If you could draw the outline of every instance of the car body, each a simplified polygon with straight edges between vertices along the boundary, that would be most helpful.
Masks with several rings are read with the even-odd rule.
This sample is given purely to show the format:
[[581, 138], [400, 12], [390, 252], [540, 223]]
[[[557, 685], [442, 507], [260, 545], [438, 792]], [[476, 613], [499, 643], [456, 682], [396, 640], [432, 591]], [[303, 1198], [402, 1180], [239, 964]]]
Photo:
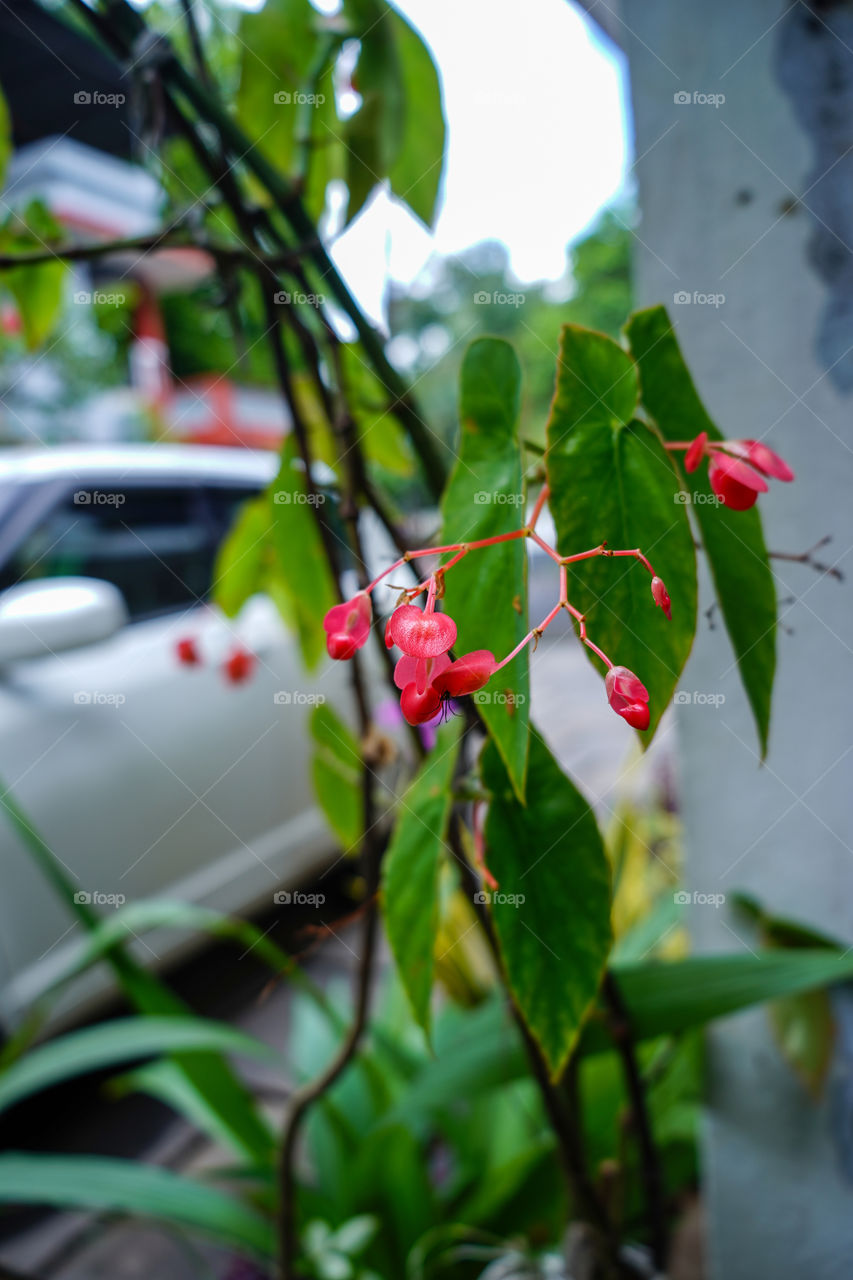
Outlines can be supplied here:
[[[275, 890], [298, 884], [338, 853], [311, 791], [308, 717], [317, 701], [326, 698], [342, 709], [347, 703], [345, 667], [328, 662], [307, 676], [292, 637], [268, 596], [254, 596], [232, 620], [209, 602], [216, 552], [242, 502], [263, 490], [278, 470], [276, 455], [234, 449], [154, 444], [6, 452], [0, 459], [0, 780], [56, 855], [80, 895], [102, 914], [151, 896], [175, 898], [232, 912], [272, 903]], [[0, 814], [0, 1024], [11, 1027], [65, 968], [77, 933], [73, 914], [34, 865], [14, 827]], [[49, 628], [40, 655], [8, 659], [18, 642], [10, 618], [26, 628], [30, 599], [44, 612], [39, 592], [48, 592], [58, 612], [90, 593], [104, 627], [69, 635], [71, 616]], [[134, 945], [140, 958], [154, 965], [172, 956], [180, 937], [152, 934]], [[250, 678], [234, 682], [224, 667], [238, 648], [255, 656]], [[91, 974], [77, 990], [77, 1006], [103, 994], [108, 973]], [[194, 666], [178, 659], [180, 640], [190, 640], [200, 659]], [[372, 553], [386, 564], [394, 554], [373, 529]]]

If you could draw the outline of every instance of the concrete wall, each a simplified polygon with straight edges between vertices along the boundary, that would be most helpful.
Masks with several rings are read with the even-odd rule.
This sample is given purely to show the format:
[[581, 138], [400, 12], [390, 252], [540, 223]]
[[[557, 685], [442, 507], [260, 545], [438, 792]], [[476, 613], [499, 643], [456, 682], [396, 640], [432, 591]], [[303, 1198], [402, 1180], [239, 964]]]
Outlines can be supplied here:
[[[782, 0], [622, 0], [620, 29], [631, 71], [641, 223], [636, 230], [638, 293], [641, 303], [667, 302], [699, 389], [726, 435], [763, 437], [793, 464], [796, 484], [774, 485], [760, 500], [769, 547], [798, 553], [831, 533], [827, 555], [849, 574], [843, 585], [799, 565], [776, 561], [782, 623], [769, 757], [760, 768], [756, 738], [724, 630], [703, 623], [681, 687], [726, 696], [723, 706], [687, 705], [678, 709], [690, 888], [707, 894], [751, 890], [774, 911], [805, 919], [853, 943], [853, 607], [853, 399], [838, 389], [839, 371], [853, 347], [844, 313], [833, 322], [831, 358], [826, 343], [832, 252], [815, 272], [814, 226], [845, 269], [847, 255], [843, 219], [827, 227], [827, 208], [853, 206], [843, 151], [853, 140], [842, 93], [835, 133], [847, 142], [823, 150], [803, 129], [803, 101], [853, 54], [853, 41], [831, 23], [847, 16], [822, 3], [818, 16]], [[774, 1049], [763, 1011], [731, 1020], [711, 1036], [710, 1116], [705, 1146], [714, 1280], [828, 1280], [853, 1275], [853, 1187], [841, 1174], [837, 1151], [842, 1129], [827, 1100], [815, 1106]], [[697, 950], [735, 950], [755, 943], [731, 910], [697, 905], [687, 908], [687, 919]], [[808, 84], [796, 107], [790, 91], [802, 69]], [[822, 174], [834, 162], [841, 180], [834, 190]], [[720, 305], [692, 300], [694, 295], [725, 295]], [[850, 1068], [843, 1057], [834, 1068], [843, 1077]], [[786, 91], [778, 77], [784, 48]], [[673, 304], [677, 293], [690, 294], [690, 303]], [[846, 1091], [834, 1095], [847, 1115]], [[712, 598], [705, 580], [703, 609]]]

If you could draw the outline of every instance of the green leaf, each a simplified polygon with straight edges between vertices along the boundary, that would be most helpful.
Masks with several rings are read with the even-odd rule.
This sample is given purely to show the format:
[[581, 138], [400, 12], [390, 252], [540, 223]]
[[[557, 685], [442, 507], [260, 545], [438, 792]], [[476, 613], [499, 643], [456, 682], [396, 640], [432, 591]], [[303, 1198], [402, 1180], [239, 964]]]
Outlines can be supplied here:
[[12, 294], [17, 305], [27, 346], [32, 350], [38, 348], [49, 336], [59, 320], [63, 299], [63, 287], [67, 268], [64, 263], [57, 260], [31, 266], [17, 266], [3, 272], [2, 279]]
[[[462, 364], [460, 390], [460, 437], [457, 459], [442, 500], [442, 543], [463, 543], [518, 530], [525, 521], [523, 470], [517, 434], [522, 372], [511, 345], [501, 339], [483, 338], [469, 346]], [[471, 552], [447, 575], [444, 607], [458, 625], [457, 653], [488, 648], [500, 661], [528, 634], [526, 540], [519, 539]], [[529, 657], [527, 647], [477, 695], [478, 708], [505, 763], [517, 795], [524, 800], [529, 734]]]
[[482, 778], [491, 795], [486, 826], [487, 863], [500, 888], [491, 897], [490, 908], [509, 987], [527, 1026], [541, 1048], [554, 1078], [563, 1070], [595, 998], [612, 941], [610, 918], [611, 885], [609, 865], [597, 824], [589, 806], [561, 770], [536, 731], [531, 736], [526, 809], [517, 800], [495, 746], [489, 743], [482, 757]]
[[[579, 426], [563, 415], [558, 391], [548, 426], [547, 471], [560, 554], [569, 556], [606, 542], [609, 550], [641, 549], [664, 581], [672, 601], [672, 621], [653, 602], [649, 572], [636, 558], [599, 556], [568, 566], [569, 599], [586, 617], [589, 637], [617, 664], [626, 666], [641, 679], [650, 693], [650, 738], [669, 702], [690, 651], [695, 632], [697, 600], [695, 550], [684, 506], [674, 500], [678, 485], [673, 466], [657, 435], [639, 421], [610, 425], [592, 420], [590, 407], [576, 404], [585, 421]], [[564, 377], [565, 364], [558, 375], [558, 386]], [[594, 666], [599, 661], [587, 650]]]
[[213, 599], [228, 617], [235, 617], [249, 598], [265, 589], [270, 569], [270, 538], [272, 523], [269, 505], [264, 495], [248, 501], [244, 504], [219, 550], [214, 573]]
[[434, 969], [434, 947], [439, 917], [439, 871], [452, 802], [451, 782], [458, 752], [459, 726], [452, 723], [438, 730], [436, 744], [402, 798], [399, 815], [383, 865], [382, 893], [384, 916], [389, 942], [416, 1019], [425, 1030], [429, 1030], [429, 1008]]
[[347, 221], [352, 221], [363, 207], [374, 187], [385, 178], [399, 155], [403, 142], [403, 125], [406, 103], [402, 68], [396, 38], [394, 15], [384, 0], [350, 0], [348, 12], [353, 24], [353, 34], [361, 43], [354, 79], [362, 100], [359, 108], [346, 122], [347, 163], [346, 180], [349, 191]]
[[[706, 466], [682, 480], [682, 487], [701, 499], [692, 505], [700, 531], [725, 625], [735, 653], [740, 674], [755, 720], [762, 752], [766, 754], [776, 654], [776, 591], [762, 532], [761, 520], [757, 508], [738, 513], [707, 499], [712, 499]], [[643, 403], [666, 440], [689, 440], [705, 430], [712, 441], [723, 438], [702, 404], [680, 350], [669, 318], [664, 307], [653, 307], [632, 316], [625, 330], [640, 371]]]
[[12, 152], [12, 135], [11, 122], [5, 97], [0, 87], [0, 188], [4, 187], [7, 168]]
[[574, 429], [589, 425], [612, 427], [619, 424], [627, 425], [635, 415], [639, 394], [637, 369], [631, 357], [615, 342], [604, 334], [571, 323], [562, 327], [555, 392], [548, 424], [548, 449], [557, 453], [565, 446], [568, 436]]
[[118, 1019], [70, 1033], [33, 1049], [0, 1075], [0, 1112], [32, 1094], [79, 1075], [154, 1054], [211, 1051], [240, 1054], [263, 1060], [268, 1065], [283, 1066], [280, 1056], [262, 1042], [224, 1024], [195, 1017], [134, 1017]]
[[11, 1152], [0, 1155], [0, 1202], [19, 1205], [48, 1205], [57, 1208], [124, 1212], [153, 1218], [197, 1230], [221, 1242], [267, 1258], [273, 1251], [273, 1229], [267, 1221], [229, 1196], [161, 1168], [115, 1159], [86, 1156], [44, 1156]]
[[325, 652], [324, 614], [338, 601], [314, 510], [310, 502], [304, 472], [296, 468], [297, 450], [293, 437], [289, 436], [283, 445], [281, 468], [268, 493], [272, 523], [272, 544], [276, 555], [277, 571], [292, 609], [303, 659], [309, 669], [315, 668]]
[[433, 222], [442, 173], [446, 130], [439, 77], [429, 50], [420, 36], [400, 13], [391, 9], [391, 22], [401, 63], [404, 89], [403, 110], [403, 140], [397, 157], [390, 168], [389, 175], [392, 192], [407, 204], [429, 228]]
[[614, 971], [637, 1038], [642, 1039], [677, 1033], [756, 1004], [850, 980], [853, 975], [853, 954], [841, 954], [822, 949], [785, 951], [773, 950], [750, 954], [698, 956], [675, 962], [615, 966]]
[[[231, 1146], [241, 1155], [259, 1163], [268, 1158], [274, 1146], [272, 1135], [249, 1093], [220, 1056], [197, 1053], [184, 1058], [179, 1054], [173, 1059], [192, 1087], [202, 1093], [206, 1105], [215, 1110], [221, 1118], [222, 1132], [228, 1134]], [[0, 803], [28, 854], [83, 928], [92, 935], [99, 927], [99, 918], [89, 905], [75, 901], [75, 885], [67, 876], [61, 863], [18, 805], [9, 789], [4, 789]], [[153, 974], [142, 968], [117, 940], [103, 954], [126, 996], [138, 1011], [151, 1015], [185, 1016], [192, 1014], [188, 1006]]]
[[314, 707], [311, 718], [311, 733], [316, 747], [312, 760], [312, 779], [319, 804], [336, 837], [345, 851], [356, 850], [361, 842], [364, 829], [364, 805], [362, 789], [362, 757], [357, 739], [328, 703]]

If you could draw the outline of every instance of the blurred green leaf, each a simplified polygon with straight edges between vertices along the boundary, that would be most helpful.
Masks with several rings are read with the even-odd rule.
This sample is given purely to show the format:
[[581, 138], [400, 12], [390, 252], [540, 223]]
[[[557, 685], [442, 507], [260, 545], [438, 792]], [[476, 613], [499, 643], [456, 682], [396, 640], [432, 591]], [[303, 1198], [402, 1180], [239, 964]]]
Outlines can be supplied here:
[[319, 804], [331, 828], [344, 851], [355, 851], [360, 845], [364, 829], [364, 804], [362, 790], [362, 757], [357, 739], [329, 704], [320, 704], [314, 708], [311, 718], [311, 731], [315, 746], [312, 762], [312, 779]]
[[267, 1258], [273, 1251], [272, 1224], [231, 1197], [163, 1169], [122, 1160], [87, 1156], [48, 1156], [12, 1153], [0, 1154], [0, 1202], [16, 1205], [47, 1205], [57, 1208], [133, 1213], [199, 1231], [219, 1241]]
[[[776, 655], [775, 639], [777, 608], [776, 591], [765, 547], [760, 516], [756, 507], [739, 513], [714, 502], [705, 467], [681, 480], [682, 488], [692, 490], [699, 500], [692, 504], [711, 571], [722, 615], [737, 659], [740, 674], [755, 720], [762, 753], [766, 753]], [[705, 430], [711, 440], [723, 439], [699, 397], [664, 307], [655, 307], [632, 315], [625, 331], [640, 369], [643, 403], [666, 440], [689, 440]], [[670, 587], [675, 618], [676, 599]]]
[[[583, 337], [569, 327], [564, 332], [557, 391], [548, 428], [547, 474], [560, 554], [568, 556], [605, 543], [613, 550], [638, 548], [646, 554], [665, 583], [672, 601], [672, 621], [653, 602], [649, 573], [635, 558], [594, 557], [568, 566], [569, 600], [586, 616], [589, 636], [614, 662], [636, 673], [650, 692], [650, 738], [670, 700], [689, 653], [695, 632], [697, 599], [695, 550], [684, 506], [674, 500], [679, 485], [672, 463], [656, 434], [639, 421], [612, 420], [611, 411], [631, 409], [636, 389], [624, 367], [629, 358], [611, 341], [597, 334], [591, 350], [585, 353]], [[613, 359], [607, 366], [601, 357], [604, 342], [613, 350]], [[599, 671], [599, 660], [587, 649], [590, 659]], [[599, 381], [590, 384], [593, 369]]]
[[482, 757], [482, 778], [491, 795], [485, 831], [488, 865], [499, 884], [490, 908], [509, 986], [528, 1028], [540, 1046], [554, 1077], [559, 1076], [577, 1040], [582, 1024], [594, 1002], [612, 940], [610, 920], [610, 868], [593, 812], [563, 772], [535, 730], [531, 736], [526, 808], [519, 803], [494, 745], [489, 743]]
[[392, 193], [405, 202], [429, 228], [433, 222], [442, 173], [446, 131], [439, 78], [429, 50], [420, 36], [400, 13], [392, 8], [390, 19], [401, 65], [404, 89], [403, 102], [403, 134], [399, 152], [389, 170]]
[[76, 1076], [153, 1054], [213, 1051], [238, 1054], [259, 1059], [270, 1065], [282, 1066], [281, 1056], [262, 1042], [225, 1024], [194, 1017], [132, 1017], [119, 1019], [70, 1033], [35, 1048], [4, 1071], [0, 1077], [0, 1110], [4, 1110], [33, 1094]]
[[271, 566], [270, 538], [272, 526], [272, 519], [267, 498], [263, 495], [245, 502], [218, 552], [214, 575], [213, 599], [228, 617], [235, 617], [249, 598], [266, 589]]
[[[442, 543], [464, 543], [520, 529], [525, 519], [523, 471], [517, 432], [522, 373], [512, 347], [502, 339], [482, 338], [473, 343], [466, 352], [461, 371], [459, 412], [461, 428], [457, 459], [442, 500]], [[457, 653], [489, 648], [500, 661], [528, 634], [526, 541], [522, 538], [469, 553], [447, 576], [444, 607], [458, 625]], [[504, 761], [518, 797], [524, 799], [529, 737], [529, 659], [527, 647], [476, 696], [477, 707]]]
[[435, 746], [402, 798], [397, 822], [383, 864], [382, 892], [384, 916], [389, 942], [416, 1019], [425, 1030], [429, 1029], [430, 999], [434, 970], [434, 949], [439, 917], [439, 872], [452, 802], [451, 782], [457, 758], [459, 725], [449, 724], [439, 729]]

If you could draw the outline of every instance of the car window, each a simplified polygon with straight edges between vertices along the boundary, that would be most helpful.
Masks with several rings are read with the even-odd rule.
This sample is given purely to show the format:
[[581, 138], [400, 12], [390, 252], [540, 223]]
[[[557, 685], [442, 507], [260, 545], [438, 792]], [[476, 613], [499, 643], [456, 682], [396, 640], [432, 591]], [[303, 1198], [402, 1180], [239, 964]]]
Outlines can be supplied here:
[[132, 618], [142, 618], [187, 606], [208, 596], [217, 547], [222, 535], [211, 520], [200, 488], [134, 485], [111, 488], [80, 487], [60, 500], [22, 541], [0, 570], [0, 589], [36, 578], [80, 575], [108, 580], [121, 590]]

